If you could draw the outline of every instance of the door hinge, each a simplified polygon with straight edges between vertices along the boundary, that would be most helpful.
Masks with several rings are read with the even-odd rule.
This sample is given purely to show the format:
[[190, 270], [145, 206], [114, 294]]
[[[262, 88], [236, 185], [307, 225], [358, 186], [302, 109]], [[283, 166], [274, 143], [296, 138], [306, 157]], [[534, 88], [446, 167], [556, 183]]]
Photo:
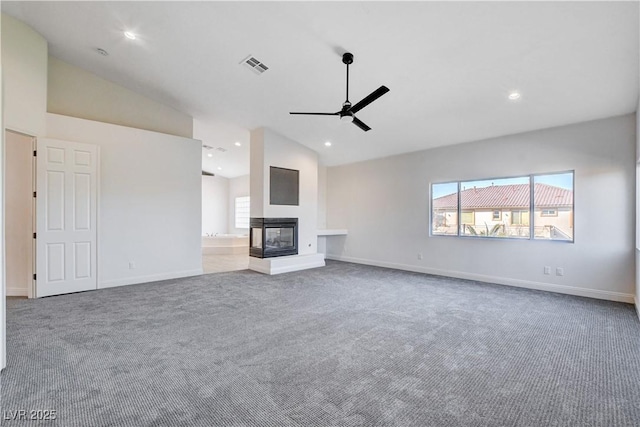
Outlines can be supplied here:
[[33, 236], [33, 238], [36, 239], [36, 234], [34, 231]]
[[36, 157], [37, 157], [37, 152], [35, 149], [33, 152], [33, 156]]
[[33, 195], [33, 197], [36, 198], [36, 194], [37, 194], [34, 190]]
[[34, 272], [33, 276], [33, 280], [36, 280], [36, 275]]

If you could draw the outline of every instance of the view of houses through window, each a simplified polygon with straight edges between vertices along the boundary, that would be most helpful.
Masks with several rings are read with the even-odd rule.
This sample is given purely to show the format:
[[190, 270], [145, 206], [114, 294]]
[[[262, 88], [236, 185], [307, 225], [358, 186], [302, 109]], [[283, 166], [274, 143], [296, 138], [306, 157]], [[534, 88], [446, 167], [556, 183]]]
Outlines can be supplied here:
[[564, 172], [551, 174], [482, 180], [431, 184], [431, 235], [441, 235], [527, 239], [536, 239], [573, 241], [573, 215], [574, 211], [573, 192], [574, 172]]

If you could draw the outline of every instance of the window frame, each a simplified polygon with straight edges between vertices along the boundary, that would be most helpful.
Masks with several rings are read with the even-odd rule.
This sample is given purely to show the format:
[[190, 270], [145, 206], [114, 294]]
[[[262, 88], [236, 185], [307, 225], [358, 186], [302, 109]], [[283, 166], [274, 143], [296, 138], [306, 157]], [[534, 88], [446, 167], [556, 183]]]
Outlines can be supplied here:
[[[529, 225], [531, 224], [525, 224], [523, 220], [523, 214], [525, 213], [530, 215], [530, 211], [526, 210], [518, 209], [514, 210], [511, 210], [510, 213], [511, 217], [510, 222], [511, 225], [522, 226]], [[514, 222], [515, 213], [516, 215], [517, 213], [520, 219], [519, 222]], [[531, 222], [529, 219], [529, 223]]]
[[[547, 172], [540, 172], [523, 175], [518, 175], [502, 177], [467, 179], [455, 181], [450, 180], [446, 181], [430, 182], [429, 203], [429, 237], [456, 237], [476, 239], [504, 240], [542, 241], [564, 243], [575, 243], [576, 238], [575, 221], [575, 189], [576, 173], [574, 168], [570, 170]], [[522, 238], [514, 237], [493, 237], [468, 235], [460, 233], [463, 227], [461, 201], [461, 184], [464, 182], [509, 179], [515, 178], [528, 178], [530, 191], [529, 216], [529, 237]], [[572, 195], [571, 216], [572, 240], [560, 240], [539, 238], [535, 238], [535, 214], [536, 210], [535, 201], [535, 178], [540, 176], [572, 174]], [[456, 234], [433, 234], [433, 186], [443, 184], [452, 184], [457, 182], [457, 204], [458, 224]], [[522, 225], [522, 213], [521, 214], [521, 224], [513, 224], [513, 214], [509, 220], [512, 225]], [[547, 215], [550, 217], [558, 216], [559, 208], [549, 208], [555, 210], [556, 215]], [[527, 209], [516, 209], [517, 212], [527, 212]], [[492, 216], [497, 210], [492, 210]], [[501, 220], [503, 216], [501, 210], [500, 215]], [[475, 213], [471, 211], [474, 216], [475, 220]], [[510, 213], [515, 210], [509, 210]]]
[[[462, 210], [460, 207], [460, 216], [459, 225], [461, 226], [466, 225], [470, 225], [474, 226], [475, 224], [475, 212], [472, 210]], [[470, 214], [471, 216], [471, 222], [467, 222], [463, 221], [463, 214]]]

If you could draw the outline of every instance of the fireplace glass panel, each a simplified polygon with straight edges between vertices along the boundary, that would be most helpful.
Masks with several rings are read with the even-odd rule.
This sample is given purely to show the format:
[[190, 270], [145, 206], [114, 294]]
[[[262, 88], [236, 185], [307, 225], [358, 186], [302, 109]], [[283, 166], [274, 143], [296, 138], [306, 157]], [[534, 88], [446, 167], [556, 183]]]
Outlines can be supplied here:
[[268, 227], [270, 228], [266, 228], [266, 237], [265, 248], [276, 248], [281, 249], [294, 247], [294, 231], [293, 227], [284, 227], [272, 228]]
[[262, 248], [262, 228], [253, 228], [251, 229], [252, 233], [252, 247], [257, 248]]

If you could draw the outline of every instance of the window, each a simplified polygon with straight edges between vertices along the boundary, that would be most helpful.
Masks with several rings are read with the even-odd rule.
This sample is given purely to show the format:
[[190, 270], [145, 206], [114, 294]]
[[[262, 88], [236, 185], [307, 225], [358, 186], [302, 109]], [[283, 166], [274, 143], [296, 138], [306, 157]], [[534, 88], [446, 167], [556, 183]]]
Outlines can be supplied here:
[[457, 235], [458, 225], [457, 221], [458, 215], [458, 182], [452, 183], [432, 184], [432, 200], [437, 200], [437, 203], [432, 203], [432, 214], [431, 229], [433, 235]]
[[235, 198], [235, 228], [244, 229], [249, 229], [250, 211], [250, 199], [249, 195], [244, 197], [239, 197]]
[[574, 203], [573, 197], [574, 173], [570, 172], [534, 176], [534, 239], [573, 241], [573, 225]]
[[[431, 235], [447, 235], [477, 237], [556, 240], [573, 242], [574, 238], [573, 232], [574, 202], [573, 197], [574, 171], [548, 174], [538, 174], [516, 177], [431, 184]], [[455, 223], [459, 216], [459, 224]]]
[[475, 224], [474, 213], [473, 211], [462, 211], [461, 214], [461, 224], [466, 225], [473, 225]]
[[530, 222], [529, 221], [529, 211], [511, 211], [511, 225], [529, 226]]
[[464, 236], [485, 237], [518, 238], [528, 237], [528, 230], [518, 227], [512, 227], [503, 211], [507, 212], [514, 208], [529, 210], [530, 188], [530, 176], [520, 177], [460, 182], [460, 209], [473, 219], [467, 222], [463, 221], [464, 226], [461, 227], [460, 234]]

